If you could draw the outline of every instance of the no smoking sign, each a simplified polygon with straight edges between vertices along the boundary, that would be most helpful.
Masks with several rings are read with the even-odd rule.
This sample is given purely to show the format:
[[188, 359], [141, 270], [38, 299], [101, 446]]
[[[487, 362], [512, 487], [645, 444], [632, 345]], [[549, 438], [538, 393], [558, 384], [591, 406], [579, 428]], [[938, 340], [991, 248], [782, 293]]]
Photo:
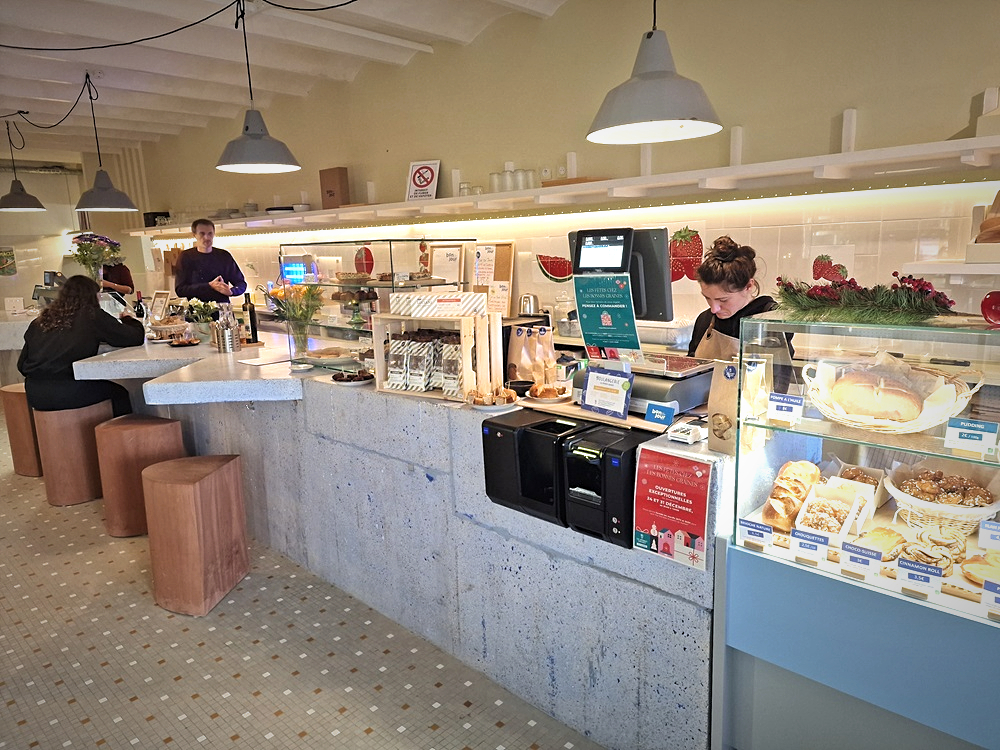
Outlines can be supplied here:
[[423, 200], [436, 198], [436, 192], [439, 173], [440, 160], [435, 161], [414, 162], [410, 164], [409, 177], [407, 193], [407, 200]]

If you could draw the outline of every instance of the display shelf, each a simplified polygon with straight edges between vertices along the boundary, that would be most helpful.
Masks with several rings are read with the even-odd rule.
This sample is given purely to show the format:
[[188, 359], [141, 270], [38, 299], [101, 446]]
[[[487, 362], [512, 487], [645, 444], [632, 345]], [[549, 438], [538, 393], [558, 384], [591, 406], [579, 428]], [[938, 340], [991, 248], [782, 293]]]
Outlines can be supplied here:
[[[336, 209], [269, 216], [265, 215], [215, 221], [218, 235], [281, 230], [314, 230], [410, 218], [416, 221], [451, 220], [459, 216], [538, 211], [561, 207], [571, 208], [594, 207], [636, 200], [662, 200], [687, 196], [695, 200], [715, 200], [722, 191], [771, 191], [780, 188], [785, 195], [860, 182], [884, 182], [899, 174], [926, 173], [933, 174], [974, 173], [993, 168], [1000, 154], [1000, 136], [987, 136], [804, 157], [768, 162], [718, 167], [670, 173], [550, 186], [527, 190], [385, 204], [347, 206]], [[190, 227], [184, 223], [128, 230], [134, 236], [171, 238], [190, 235]]]
[[[742, 321], [737, 418], [733, 545], [872, 592], [906, 597], [919, 604], [1000, 626], [1000, 606], [983, 597], [983, 585], [962, 563], [972, 557], [1000, 556], [1000, 528], [994, 523], [1000, 480], [995, 434], [1000, 425], [1000, 399], [992, 363], [1000, 359], [1000, 332], [960, 317], [943, 317], [912, 325], [893, 325], [792, 321], [777, 311]], [[866, 511], [852, 521], [850, 511], [833, 503], [824, 518], [806, 521], [809, 499], [847, 465], [869, 470], [887, 501], [874, 512]], [[801, 406], [801, 412], [771, 410], [776, 394], [754, 389], [746, 367], [763, 353], [770, 354], [776, 380], [780, 367], [791, 367], [793, 376], [805, 369], [812, 373], [802, 387], [779, 388], [778, 400]], [[915, 415], [898, 419], [865, 417], [866, 409], [880, 410], [890, 397], [902, 398]], [[846, 375], [860, 371], [871, 381], [862, 389], [836, 392], [831, 386], [849, 383]], [[941, 475], [927, 474], [904, 492], [901, 482], [925, 469]], [[887, 547], [862, 538], [877, 528]], [[951, 418], [960, 420], [966, 441], [948, 427]], [[847, 544], [865, 548], [879, 548], [866, 559]], [[799, 472], [785, 480], [782, 471], [794, 461]], [[794, 361], [785, 343], [794, 347]], [[848, 493], [853, 499], [862, 485]]]

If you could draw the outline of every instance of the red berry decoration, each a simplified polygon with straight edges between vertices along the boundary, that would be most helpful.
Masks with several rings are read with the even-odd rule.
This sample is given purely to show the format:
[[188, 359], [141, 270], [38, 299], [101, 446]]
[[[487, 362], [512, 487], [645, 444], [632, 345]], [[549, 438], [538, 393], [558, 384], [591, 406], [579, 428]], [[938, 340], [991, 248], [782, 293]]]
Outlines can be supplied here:
[[[685, 276], [695, 281], [697, 269], [701, 264], [703, 259], [703, 243], [697, 231], [685, 227], [671, 234], [669, 247], [671, 262], [671, 280], [675, 281]], [[679, 270], [682, 276], [677, 275]]]

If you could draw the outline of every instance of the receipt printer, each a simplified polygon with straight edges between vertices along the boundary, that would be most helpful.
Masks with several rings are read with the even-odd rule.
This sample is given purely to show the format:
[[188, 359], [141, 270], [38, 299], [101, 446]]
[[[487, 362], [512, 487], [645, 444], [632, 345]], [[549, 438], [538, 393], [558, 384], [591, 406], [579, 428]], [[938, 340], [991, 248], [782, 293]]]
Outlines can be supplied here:
[[521, 409], [484, 420], [482, 427], [486, 492], [493, 502], [566, 527], [566, 511], [563, 452], [564, 442], [573, 435], [597, 425], [592, 422], [566, 417], [560, 417], [528, 409]]
[[564, 450], [564, 468], [567, 525], [582, 533], [600, 538], [626, 548], [632, 548], [634, 486], [637, 448], [641, 444], [657, 436], [652, 432], [599, 425], [573, 435], [566, 439]]

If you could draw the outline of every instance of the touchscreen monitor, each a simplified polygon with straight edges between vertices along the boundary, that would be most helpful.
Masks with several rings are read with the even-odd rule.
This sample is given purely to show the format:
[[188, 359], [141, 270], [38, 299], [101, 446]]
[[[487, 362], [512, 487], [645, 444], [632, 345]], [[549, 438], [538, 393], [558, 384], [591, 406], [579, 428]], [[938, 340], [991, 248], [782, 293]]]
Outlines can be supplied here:
[[633, 228], [613, 228], [613, 229], [579, 230], [575, 232], [575, 244], [573, 255], [573, 274], [617, 274], [629, 272], [632, 246]]

